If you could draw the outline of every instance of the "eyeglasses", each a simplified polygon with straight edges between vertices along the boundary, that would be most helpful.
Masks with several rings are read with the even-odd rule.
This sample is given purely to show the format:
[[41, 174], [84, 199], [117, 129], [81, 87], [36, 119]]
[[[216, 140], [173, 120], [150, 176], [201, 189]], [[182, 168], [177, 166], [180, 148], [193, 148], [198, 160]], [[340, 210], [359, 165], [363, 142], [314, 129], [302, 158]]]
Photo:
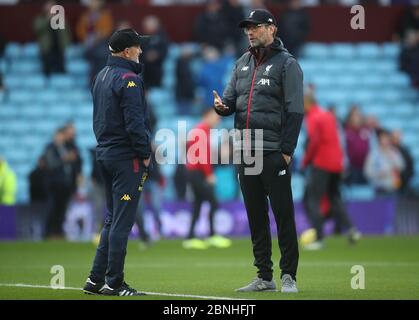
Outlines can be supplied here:
[[255, 31], [261, 27], [263, 26], [267, 26], [270, 24], [258, 24], [256, 25], [249, 25], [244, 28], [243, 29], [244, 33], [247, 34], [250, 32], [248, 31]]

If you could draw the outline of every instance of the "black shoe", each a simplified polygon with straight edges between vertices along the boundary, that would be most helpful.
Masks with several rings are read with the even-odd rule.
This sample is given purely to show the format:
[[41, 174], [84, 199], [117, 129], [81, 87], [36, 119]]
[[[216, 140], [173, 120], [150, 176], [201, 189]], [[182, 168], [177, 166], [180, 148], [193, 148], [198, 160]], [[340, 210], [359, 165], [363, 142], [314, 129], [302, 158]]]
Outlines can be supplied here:
[[117, 289], [113, 289], [106, 284], [104, 286], [101, 292], [103, 295], [114, 296], [138, 296], [145, 295], [145, 293], [141, 292], [136, 292], [138, 291], [131, 287], [126, 283], [124, 281], [121, 287]]
[[83, 289], [84, 293], [89, 294], [97, 295], [102, 293], [101, 291], [105, 284], [104, 282], [100, 283], [94, 283], [89, 277], [86, 281], [86, 283]]

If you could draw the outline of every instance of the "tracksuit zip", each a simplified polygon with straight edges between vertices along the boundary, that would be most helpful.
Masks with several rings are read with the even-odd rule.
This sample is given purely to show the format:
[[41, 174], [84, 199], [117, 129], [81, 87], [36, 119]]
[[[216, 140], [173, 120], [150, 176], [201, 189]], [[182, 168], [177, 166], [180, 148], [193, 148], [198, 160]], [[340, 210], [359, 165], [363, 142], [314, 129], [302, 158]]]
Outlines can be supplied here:
[[246, 147], [248, 147], [248, 134], [249, 124], [250, 114], [250, 110], [252, 99], [253, 92], [256, 75], [258, 68], [262, 62], [262, 61], [259, 63], [257, 63], [253, 74], [251, 86], [250, 90], [248, 103], [247, 110], [246, 129]]

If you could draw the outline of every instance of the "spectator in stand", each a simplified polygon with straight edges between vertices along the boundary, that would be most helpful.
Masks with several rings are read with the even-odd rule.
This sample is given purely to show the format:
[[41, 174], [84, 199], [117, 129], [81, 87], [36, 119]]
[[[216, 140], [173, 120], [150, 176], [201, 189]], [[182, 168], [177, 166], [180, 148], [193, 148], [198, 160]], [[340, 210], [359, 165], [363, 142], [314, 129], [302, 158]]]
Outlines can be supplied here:
[[229, 45], [231, 45], [238, 59], [245, 51], [247, 47], [247, 40], [243, 32], [237, 27], [241, 21], [245, 18], [244, 9], [239, 0], [223, 0], [223, 6], [222, 11], [225, 17], [227, 24], [228, 36], [227, 34]]
[[390, 132], [383, 129], [377, 129], [377, 136], [378, 142], [375, 147], [371, 149], [367, 157], [364, 168], [364, 173], [368, 180], [376, 189], [377, 194], [391, 194], [400, 189], [402, 183], [401, 178], [401, 172], [404, 170], [405, 166], [402, 155], [400, 153], [392, 144]]
[[17, 180], [16, 175], [12, 169], [9, 166], [5, 159], [3, 159], [0, 154], [0, 205], [12, 206], [16, 204], [17, 184]]
[[33, 29], [38, 41], [43, 69], [44, 74], [48, 76], [52, 73], [65, 73], [65, 48], [70, 44], [71, 37], [68, 25], [66, 25], [64, 29], [59, 29], [55, 30], [51, 28], [50, 21], [52, 16], [51, 9], [57, 3], [54, 1], [47, 1], [43, 7], [43, 12], [35, 18], [33, 25]]
[[74, 125], [71, 121], [65, 125], [63, 129], [65, 141], [65, 147], [68, 154], [71, 154], [71, 159], [70, 163], [71, 167], [71, 188], [72, 196], [76, 192], [77, 188], [77, 182], [82, 172], [82, 161], [79, 149], [76, 143], [76, 130]]
[[90, 73], [92, 79], [106, 64], [109, 50], [107, 41], [113, 30], [114, 24], [112, 15], [110, 10], [105, 8], [105, 0], [90, 0], [89, 3], [88, 10], [83, 13], [77, 24], [76, 31], [79, 40], [84, 43], [85, 55], [90, 65]]
[[64, 237], [63, 228], [63, 224], [66, 212], [72, 193], [72, 161], [74, 161], [76, 157], [74, 153], [69, 153], [65, 145], [65, 130], [62, 128], [57, 130], [54, 136], [54, 141], [47, 145], [45, 152], [45, 156], [47, 172], [47, 188], [49, 199], [49, 205], [46, 229], [46, 237], [53, 239], [60, 239]]
[[399, 191], [403, 194], [408, 194], [410, 191], [410, 182], [414, 175], [414, 162], [410, 152], [406, 146], [402, 144], [402, 135], [400, 131], [393, 131], [391, 135], [393, 146], [398, 150], [402, 157], [405, 165], [400, 174], [401, 178], [401, 185]]
[[221, 9], [221, 0], [207, 0], [205, 12], [199, 15], [195, 23], [194, 32], [194, 36], [196, 41], [197, 41], [205, 46], [211, 46], [216, 48], [220, 51], [222, 51], [226, 45], [227, 35], [229, 34], [228, 27], [228, 23]]
[[179, 115], [187, 115], [193, 113], [194, 110], [192, 110], [195, 97], [195, 93], [196, 87], [195, 78], [192, 69], [192, 62], [194, 58], [194, 53], [192, 47], [185, 45], [181, 47], [180, 55], [176, 62], [176, 68], [175, 72], [176, 76], [175, 89], [177, 106]]
[[48, 207], [48, 194], [46, 180], [47, 178], [46, 161], [44, 156], [41, 156], [38, 160], [36, 167], [32, 170], [29, 176], [29, 190], [30, 196], [31, 216], [32, 224], [31, 222], [32, 235], [33, 239], [39, 240], [44, 238], [45, 234], [45, 220], [46, 214]]
[[163, 74], [163, 64], [168, 52], [168, 47], [169, 43], [165, 32], [162, 27], [159, 19], [155, 16], [146, 16], [143, 21], [143, 34], [150, 36], [147, 46], [144, 50], [142, 57], [144, 64], [144, 80], [146, 88], [149, 89], [155, 87], [161, 87]]
[[204, 107], [213, 106], [213, 97], [212, 90], [216, 90], [218, 92], [222, 92], [224, 85], [224, 75], [226, 74], [229, 63], [230, 56], [221, 56], [219, 51], [216, 48], [207, 46], [203, 51], [203, 56], [204, 60], [200, 69], [198, 77], [198, 85], [202, 90], [203, 94], [203, 98], [202, 103]]
[[303, 46], [306, 40], [309, 33], [310, 27], [310, 21], [309, 16], [305, 9], [301, 5], [300, 0], [289, 0], [288, 7], [280, 17], [279, 19], [278, 32], [279, 36], [290, 53], [297, 57], [299, 56], [301, 47]]
[[347, 180], [347, 184], [363, 184], [367, 183], [366, 179], [363, 172], [364, 164], [369, 151], [370, 145], [369, 141], [371, 134], [370, 130], [365, 125], [365, 121], [362, 114], [357, 106], [353, 106], [349, 112], [345, 122], [345, 134], [346, 150], [349, 162], [349, 174]]
[[400, 62], [401, 70], [405, 71], [411, 78], [413, 85], [419, 88], [419, 5], [408, 8], [404, 15], [402, 19], [402, 23], [399, 35], [401, 41], [402, 51], [401, 49]]

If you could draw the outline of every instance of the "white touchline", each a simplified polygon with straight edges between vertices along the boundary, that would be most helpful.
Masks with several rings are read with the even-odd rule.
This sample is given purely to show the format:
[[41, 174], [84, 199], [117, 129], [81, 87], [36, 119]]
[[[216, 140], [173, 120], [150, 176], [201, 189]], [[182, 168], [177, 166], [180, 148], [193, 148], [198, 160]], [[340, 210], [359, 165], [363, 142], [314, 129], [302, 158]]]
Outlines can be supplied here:
[[[163, 296], [179, 297], [188, 298], [207, 299], [212, 300], [249, 300], [247, 299], [235, 298], [229, 297], [209, 296], [199, 295], [183, 294], [167, 293], [163, 293], [151, 292], [141, 291], [148, 295]], [[43, 285], [22, 284], [20, 283], [14, 284], [0, 283], [0, 288], [1, 286], [6, 287], [13, 287], [34, 288], [38, 288], [58, 290], [69, 290], [80, 291], [83, 289], [81, 288], [70, 287], [58, 288], [53, 288], [49, 286]]]

